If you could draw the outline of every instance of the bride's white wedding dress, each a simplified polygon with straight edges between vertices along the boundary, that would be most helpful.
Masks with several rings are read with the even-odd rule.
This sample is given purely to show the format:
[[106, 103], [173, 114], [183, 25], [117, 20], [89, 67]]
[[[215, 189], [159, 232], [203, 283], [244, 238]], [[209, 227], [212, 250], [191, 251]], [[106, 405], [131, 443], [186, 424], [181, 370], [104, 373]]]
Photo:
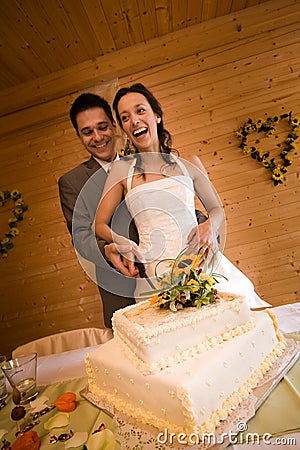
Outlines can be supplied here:
[[[166, 258], [175, 258], [187, 245], [187, 237], [192, 228], [197, 225], [195, 209], [193, 181], [190, 177], [184, 164], [176, 157], [176, 161], [181, 169], [183, 175], [167, 177], [154, 181], [145, 183], [132, 188], [135, 160], [131, 165], [127, 180], [127, 194], [125, 198], [126, 204], [135, 222], [139, 235], [139, 247], [145, 258], [146, 273], [155, 285], [155, 268], [159, 274], [163, 272], [168, 268], [168, 263], [162, 263], [157, 266], [158, 262]], [[262, 300], [255, 292], [252, 282], [219, 251], [217, 265], [213, 267], [214, 272], [224, 275], [228, 281], [221, 279], [217, 286], [217, 290], [245, 295], [251, 308], [271, 306]], [[152, 289], [146, 280], [138, 279], [136, 291], [137, 296]]]

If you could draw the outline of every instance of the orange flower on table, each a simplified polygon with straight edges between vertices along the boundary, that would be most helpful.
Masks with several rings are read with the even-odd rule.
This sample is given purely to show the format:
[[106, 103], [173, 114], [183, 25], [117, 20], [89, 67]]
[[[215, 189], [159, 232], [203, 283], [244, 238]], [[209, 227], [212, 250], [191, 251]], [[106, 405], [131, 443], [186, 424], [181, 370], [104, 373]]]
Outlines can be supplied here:
[[19, 437], [17, 439], [13, 444], [11, 448], [11, 450], [37, 450], [40, 448], [41, 442], [39, 437], [36, 431], [32, 430], [29, 430]]
[[59, 411], [66, 412], [70, 412], [76, 409], [76, 394], [71, 392], [67, 392], [58, 397], [53, 403]]

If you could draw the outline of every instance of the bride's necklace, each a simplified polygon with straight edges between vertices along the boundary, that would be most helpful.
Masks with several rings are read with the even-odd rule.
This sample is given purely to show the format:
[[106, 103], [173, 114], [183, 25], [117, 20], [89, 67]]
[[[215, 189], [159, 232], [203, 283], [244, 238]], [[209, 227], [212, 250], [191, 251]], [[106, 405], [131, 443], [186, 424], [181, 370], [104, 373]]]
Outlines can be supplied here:
[[148, 166], [144, 166], [144, 173], [150, 175], [159, 175], [168, 176], [167, 171], [168, 166], [166, 163], [162, 163], [160, 167]]
[[169, 167], [169, 165], [163, 160], [161, 156], [160, 155], [156, 162], [156, 165], [154, 165], [152, 160], [148, 162], [146, 157], [143, 159], [142, 164], [145, 173], [148, 174], [160, 174], [164, 176], [168, 176], [167, 171]]

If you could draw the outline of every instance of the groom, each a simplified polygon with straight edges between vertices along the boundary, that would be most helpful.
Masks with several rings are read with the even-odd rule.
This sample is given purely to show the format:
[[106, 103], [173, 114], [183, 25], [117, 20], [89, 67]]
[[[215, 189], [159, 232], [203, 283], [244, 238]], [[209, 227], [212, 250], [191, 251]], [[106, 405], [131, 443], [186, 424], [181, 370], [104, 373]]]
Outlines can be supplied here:
[[[103, 303], [104, 320], [106, 327], [111, 328], [111, 318], [115, 311], [128, 305], [135, 303], [134, 297], [135, 279], [131, 276], [138, 276], [137, 268], [135, 273], [129, 272], [126, 262], [121, 256], [113, 243], [109, 244], [95, 236], [93, 229], [94, 218], [102, 193], [109, 168], [112, 162], [118, 158], [116, 147], [116, 128], [111, 109], [106, 100], [97, 95], [89, 93], [83, 93], [75, 100], [70, 110], [70, 118], [74, 128], [81, 142], [91, 157], [59, 178], [59, 193], [61, 205], [68, 229], [72, 236], [72, 241], [76, 251], [79, 255], [94, 264], [95, 277]], [[137, 234], [127, 210], [123, 208], [121, 219], [117, 221], [118, 232], [138, 242]]]

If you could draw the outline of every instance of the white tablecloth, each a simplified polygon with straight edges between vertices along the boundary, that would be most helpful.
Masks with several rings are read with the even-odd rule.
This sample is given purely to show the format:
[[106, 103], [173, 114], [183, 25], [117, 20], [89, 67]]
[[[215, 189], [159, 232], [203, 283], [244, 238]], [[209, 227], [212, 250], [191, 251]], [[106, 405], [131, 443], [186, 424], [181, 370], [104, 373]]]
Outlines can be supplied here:
[[[47, 356], [39, 357], [38, 362], [37, 382], [39, 386], [51, 384], [72, 379], [86, 376], [85, 365], [85, 355], [97, 348], [95, 346]], [[277, 317], [281, 331], [285, 334], [300, 331], [300, 301], [299, 303], [286, 305], [272, 308]], [[300, 447], [300, 433], [283, 436], [281, 443], [274, 438], [265, 443], [263, 442], [251, 444], [230, 445], [230, 450], [266, 450], [271, 445], [282, 448], [282, 450], [295, 450]], [[287, 440], [295, 437], [296, 441]]]
[[274, 311], [277, 317], [281, 331], [284, 333], [288, 333], [298, 331], [300, 331], [300, 302], [296, 303], [290, 304], [272, 308], [272, 311]]
[[85, 355], [97, 348], [99, 346], [93, 346], [91, 347], [87, 347], [80, 349], [46, 356], [38, 357], [37, 378], [37, 385], [42, 386], [77, 378], [86, 377], [85, 362]]

